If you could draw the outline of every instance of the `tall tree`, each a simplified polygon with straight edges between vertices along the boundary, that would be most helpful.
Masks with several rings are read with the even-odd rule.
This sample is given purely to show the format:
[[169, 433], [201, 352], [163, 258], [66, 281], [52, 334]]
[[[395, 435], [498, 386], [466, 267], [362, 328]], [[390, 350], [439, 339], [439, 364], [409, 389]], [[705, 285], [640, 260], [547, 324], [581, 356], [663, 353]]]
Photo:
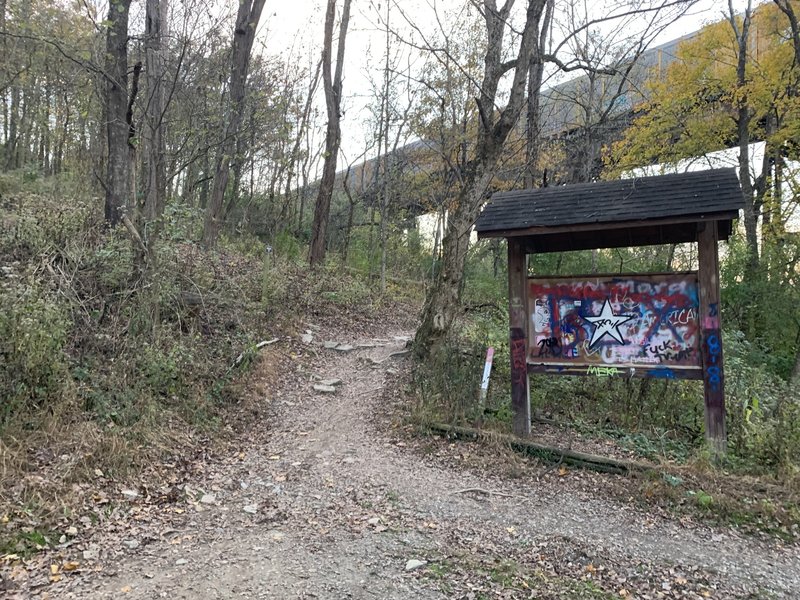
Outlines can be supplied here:
[[[599, 70], [577, 56], [564, 61], [558, 53], [577, 33], [613, 20], [617, 25], [640, 15], [685, 6], [696, 0], [665, 0], [614, 2], [609, 5], [609, 13], [593, 20], [588, 20], [575, 30], [565, 32], [564, 38], [551, 53], [544, 52], [547, 40], [546, 28], [552, 18], [547, 9], [549, 0], [528, 0], [516, 56], [507, 61], [508, 49], [503, 46], [506, 29], [520, 32], [509, 23], [513, 0], [507, 0], [499, 10], [496, 1], [485, 0], [482, 5], [486, 34], [486, 48], [483, 64], [483, 72], [476, 101], [478, 109], [477, 141], [460, 179], [460, 188], [449, 215], [448, 228], [442, 242], [443, 251], [440, 271], [427, 296], [421, 325], [417, 333], [418, 352], [423, 355], [448, 332], [459, 310], [464, 268], [471, 228], [492, 184], [507, 140], [525, 104], [526, 91], [528, 87], [528, 109], [531, 113], [527, 162], [535, 169], [535, 142], [538, 126], [536, 114], [541, 84], [540, 77], [541, 61], [553, 63], [562, 71]], [[499, 109], [498, 90], [502, 79], [507, 76], [511, 79], [504, 107]], [[442, 54], [442, 49], [430, 47], [431, 53]], [[532, 182], [531, 170], [527, 168], [526, 178]]]
[[[525, 103], [528, 68], [540, 34], [540, 25], [547, 0], [528, 0], [524, 24], [516, 57], [504, 63], [504, 39], [513, 2], [508, 0], [499, 9], [495, 0], [484, 0], [482, 8], [487, 37], [483, 74], [476, 101], [479, 113], [478, 135], [474, 155], [467, 165], [462, 178], [462, 185], [454, 204], [443, 241], [441, 265], [434, 284], [428, 292], [415, 344], [417, 353], [424, 356], [450, 329], [459, 311], [462, 284], [471, 228], [486, 197], [506, 140], [519, 117]], [[501, 79], [508, 72], [514, 73], [504, 108], [498, 109], [498, 91]]]
[[4, 137], [1, 141], [4, 147], [4, 150], [8, 150], [8, 120], [6, 92], [7, 78], [7, 69], [6, 62], [8, 59], [8, 45], [6, 37], [6, 0], [0, 0], [0, 54], [3, 58], [0, 61], [0, 94], [2, 94], [3, 104], [3, 131]]
[[228, 184], [231, 163], [237, 148], [237, 142], [244, 113], [248, 71], [256, 30], [266, 0], [240, 0], [233, 36], [227, 121], [223, 141], [217, 155], [213, 187], [206, 211], [202, 243], [207, 248], [215, 245], [222, 225], [225, 194]]
[[[736, 14], [731, 5], [726, 20], [707, 26], [697, 37], [682, 44], [678, 50], [679, 60], [670, 65], [664, 80], [651, 83], [650, 98], [643, 111], [610, 156], [615, 172], [654, 163], [676, 163], [681, 160], [704, 155], [734, 145], [738, 151], [736, 158], [742, 188], [745, 196], [744, 221], [748, 258], [747, 276], [753, 278], [759, 275], [760, 253], [759, 227], [763, 236], [777, 226], [783, 227], [786, 219], [777, 200], [781, 194], [780, 180], [786, 153], [797, 152], [794, 142], [800, 129], [798, 84], [800, 80], [800, 69], [793, 67], [795, 53], [792, 45], [786, 43], [787, 19], [771, 4], [765, 4], [756, 9], [746, 8], [743, 14]], [[764, 141], [764, 156], [756, 159], [754, 142]]]
[[544, 57], [546, 50], [554, 6], [554, 0], [547, 0], [545, 12], [538, 41], [534, 46], [529, 64], [527, 109], [526, 118], [526, 156], [525, 187], [534, 187], [539, 156], [541, 119], [540, 110], [541, 89], [543, 80], [545, 62]]
[[129, 140], [128, 65], [128, 25], [131, 0], [116, 0], [109, 3], [108, 26], [106, 38], [105, 85], [105, 99], [107, 150], [107, 157], [105, 191], [105, 219], [109, 225], [114, 226], [121, 221], [130, 201], [131, 189]]
[[744, 237], [735, 236], [730, 258], [726, 262], [729, 300], [727, 307], [730, 321], [761, 346], [771, 349], [770, 355], [787, 375], [790, 370], [789, 363], [800, 364], [799, 319], [792, 311], [797, 305], [797, 236], [790, 231], [800, 197], [791, 183], [792, 162], [797, 161], [800, 132], [800, 69], [795, 62], [795, 50], [786, 33], [792, 30], [785, 14], [774, 3], [766, 3], [740, 14], [729, 14], [727, 19], [707, 26], [698, 35], [678, 46], [678, 60], [670, 65], [663, 80], [651, 82], [649, 102], [610, 154], [612, 174], [656, 164], [681, 169], [703, 157], [712, 165], [728, 159], [737, 166], [744, 195]]
[[[143, 219], [145, 224], [151, 224], [162, 215], [164, 206], [166, 190], [165, 136], [163, 130], [165, 107], [165, 68], [167, 13], [167, 0], [146, 0], [145, 49], [145, 67], [147, 87], [147, 100], [145, 110], [145, 117], [144, 194]], [[145, 235], [152, 233], [146, 230]]]
[[[297, 128], [294, 142], [290, 154], [288, 158], [289, 162], [285, 186], [285, 196], [287, 201], [292, 198], [292, 186], [295, 185], [295, 177], [296, 171], [301, 162], [301, 144], [305, 137], [306, 133], [312, 114], [312, 104], [319, 81], [321, 62], [317, 62], [317, 66], [312, 77], [309, 80], [309, 84], [306, 98]], [[302, 214], [299, 214], [298, 222], [302, 222]], [[289, 224], [285, 224], [286, 229], [290, 228]], [[301, 192], [298, 190], [299, 193], [305, 193], [305, 189]]]
[[333, 32], [336, 9], [336, 0], [328, 0], [326, 14], [322, 60], [322, 71], [328, 121], [327, 125], [323, 172], [319, 188], [312, 227], [312, 236], [309, 261], [312, 266], [318, 265], [324, 260], [326, 252], [326, 234], [335, 179], [337, 161], [341, 139], [340, 115], [342, 87], [342, 76], [345, 48], [345, 42], [349, 20], [351, 0], [344, 0], [340, 25], [335, 70], [332, 75]]
[[762, 203], [762, 190], [766, 182], [763, 176], [754, 183], [750, 180], [751, 155], [750, 145], [751, 137], [751, 123], [754, 113], [748, 99], [747, 76], [749, 57], [748, 46], [750, 39], [749, 34], [752, 18], [752, 1], [748, 0], [743, 16], [740, 20], [733, 7], [732, 0], [728, 0], [729, 12], [727, 16], [735, 37], [736, 47], [736, 82], [733, 97], [736, 109], [736, 120], [739, 151], [739, 176], [743, 191], [748, 200], [745, 204], [744, 213], [745, 229], [748, 242], [750, 272], [755, 273], [758, 268], [758, 237], [757, 226]]

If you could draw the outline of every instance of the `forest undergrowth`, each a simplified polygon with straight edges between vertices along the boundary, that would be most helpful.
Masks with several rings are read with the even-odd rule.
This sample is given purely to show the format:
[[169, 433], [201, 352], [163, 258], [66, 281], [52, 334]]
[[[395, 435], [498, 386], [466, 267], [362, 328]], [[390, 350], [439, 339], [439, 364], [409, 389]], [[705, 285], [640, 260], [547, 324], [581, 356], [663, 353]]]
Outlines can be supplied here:
[[51, 532], [55, 523], [86, 506], [111, 506], [102, 487], [112, 481], [118, 486], [134, 480], [155, 482], [172, 472], [191, 468], [192, 459], [219, 448], [256, 418], [266, 419], [264, 406], [247, 405], [248, 374], [261, 342], [293, 336], [306, 321], [354, 311], [364, 318], [380, 310], [382, 299], [364, 279], [344, 272], [334, 259], [311, 275], [292, 244], [269, 249], [255, 237], [238, 236], [223, 240], [214, 251], [201, 250], [194, 241], [203, 215], [179, 206], [167, 207], [155, 253], [149, 264], [142, 264], [125, 229], [108, 230], [103, 223], [102, 203], [50, 181], [24, 184], [20, 177], [4, 176], [0, 202], [0, 436], [0, 552], [26, 553], [56, 542]]

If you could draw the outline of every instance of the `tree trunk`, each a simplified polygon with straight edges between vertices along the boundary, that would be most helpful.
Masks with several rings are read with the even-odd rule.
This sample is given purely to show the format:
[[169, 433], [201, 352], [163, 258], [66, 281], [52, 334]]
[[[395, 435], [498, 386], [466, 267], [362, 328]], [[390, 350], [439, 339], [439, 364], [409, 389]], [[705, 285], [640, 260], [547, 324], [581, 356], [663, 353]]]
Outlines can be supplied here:
[[796, 353], [796, 357], [790, 380], [793, 385], [797, 385], [800, 384], [800, 346]]
[[111, 226], [117, 225], [121, 220], [130, 198], [130, 172], [128, 138], [129, 125], [127, 120], [128, 98], [128, 58], [127, 53], [129, 12], [131, 0], [118, 0], [109, 4], [108, 19], [109, 23], [106, 40], [105, 116], [106, 124], [107, 150], [105, 208], [105, 220]]
[[[3, 116], [3, 127], [4, 137], [3, 142], [5, 154], [5, 164], [7, 171], [10, 166], [11, 155], [10, 152], [11, 141], [15, 138], [11, 135], [10, 128], [12, 119], [8, 112], [8, 103], [6, 90], [2, 92], [4, 113]], [[0, 32], [6, 33], [6, 0], [0, 0]], [[5, 35], [0, 35], [0, 54], [4, 57], [8, 57], [7, 40]], [[18, 95], [18, 86], [13, 86], [11, 90], [12, 98], [15, 91]]]
[[547, 0], [538, 43], [533, 50], [529, 64], [526, 130], [526, 157], [525, 188], [534, 188], [537, 173], [539, 156], [541, 124], [540, 105], [541, 88], [543, 79], [544, 63], [543, 56], [546, 51], [546, 46], [549, 33], [549, 26], [552, 16], [554, 5], [554, 0]]
[[461, 307], [461, 292], [464, 267], [469, 245], [469, 237], [477, 212], [469, 209], [475, 197], [483, 197], [491, 179], [492, 173], [487, 173], [476, 179], [472, 187], [464, 189], [457, 200], [457, 206], [449, 215], [446, 232], [442, 241], [442, 252], [434, 285], [430, 288], [423, 311], [422, 323], [416, 333], [415, 351], [421, 356], [425, 356], [432, 346], [448, 333]]
[[8, 131], [7, 135], [8, 137], [5, 148], [6, 160], [6, 170], [12, 170], [18, 166], [16, 158], [17, 152], [18, 124], [18, 116], [20, 105], [20, 91], [18, 86], [14, 85], [11, 89], [11, 100]]
[[223, 141], [216, 160], [213, 188], [207, 208], [202, 243], [207, 248], [215, 245], [221, 228], [224, 205], [224, 198], [228, 183], [231, 161], [236, 150], [239, 130], [243, 116], [246, 84], [252, 48], [256, 31], [265, 2], [265, 0], [240, 0], [238, 13], [233, 35], [233, 44], [230, 79], [230, 92], [228, 106], [228, 120]]
[[374, 257], [375, 253], [374, 248], [375, 235], [374, 234], [374, 219], [375, 211], [374, 204], [375, 206], [374, 199], [369, 206], [368, 215], [368, 220], [369, 224], [368, 231], [368, 242], [367, 246], [368, 250], [368, 279], [371, 283], [373, 277]]
[[312, 165], [316, 160], [319, 154], [318, 150], [312, 157], [312, 129], [307, 127], [305, 139], [305, 151], [300, 172], [302, 179], [302, 185], [298, 188], [297, 192], [299, 204], [299, 208], [296, 235], [299, 237], [303, 234], [303, 223], [305, 216], [305, 206], [309, 191], [309, 181], [311, 174]]
[[729, 11], [728, 18], [737, 40], [737, 87], [740, 92], [736, 94], [737, 104], [737, 119], [736, 117], [739, 150], [738, 161], [740, 183], [745, 197], [744, 214], [745, 233], [748, 251], [748, 275], [753, 276], [757, 273], [759, 261], [758, 242], [758, 222], [760, 209], [755, 188], [750, 178], [750, 125], [752, 114], [745, 91], [747, 84], [746, 73], [749, 31], [751, 23], [751, 2], [749, 1], [742, 20], [740, 28], [731, 1], [729, 0]]
[[[343, 180], [343, 188], [348, 199], [348, 212], [346, 228], [341, 252], [342, 262], [345, 266], [347, 263], [350, 240], [353, 225], [355, 208], [357, 201], [354, 197], [350, 189], [350, 179], [351, 167], [349, 164]], [[361, 171], [364, 172], [364, 166], [362, 163]]]
[[63, 115], [61, 133], [58, 139], [54, 157], [54, 165], [53, 170], [56, 175], [60, 174], [64, 168], [64, 151], [65, 147], [68, 142], [69, 128], [71, 124], [71, 112], [69, 99], [65, 91], [63, 98]]
[[[222, 221], [226, 220], [236, 204], [241, 188], [242, 175], [244, 167], [245, 142], [244, 137], [244, 132], [242, 127], [237, 133], [234, 154], [230, 164], [230, 170], [233, 176], [227, 190], [228, 194], [227, 202], [224, 202], [224, 208], [222, 212]], [[251, 147], [254, 146], [254, 139], [251, 139]], [[251, 111], [251, 126], [253, 125]]]
[[[311, 113], [313, 99], [319, 80], [321, 62], [318, 62], [314, 76], [311, 78], [301, 118], [296, 137], [293, 144], [289, 161], [289, 166], [285, 188], [285, 195], [288, 200], [291, 196], [291, 189], [295, 174], [295, 169], [299, 161], [300, 145], [304, 139], [309, 120]], [[298, 221], [299, 225], [302, 222]], [[298, 231], [300, 227], [298, 224]]]
[[759, 262], [764, 273], [769, 275], [772, 265], [772, 259], [767, 252], [771, 240], [775, 240], [775, 235], [780, 230], [781, 224], [780, 188], [776, 177], [773, 173], [773, 166], [777, 166], [781, 153], [774, 148], [774, 144], [770, 141], [777, 128], [777, 119], [774, 113], [770, 113], [765, 117], [764, 136], [764, 153], [762, 158], [761, 175], [769, 185], [765, 185], [764, 193], [759, 203], [761, 207], [761, 254]]
[[202, 174], [199, 204], [200, 208], [205, 210], [208, 205], [208, 200], [210, 193], [210, 182], [212, 178], [210, 171], [211, 169], [208, 149], [203, 153]]
[[438, 268], [442, 238], [447, 228], [447, 210], [443, 199], [436, 214], [436, 221], [434, 233], [434, 242], [431, 254], [431, 281], [435, 283], [439, 270]]
[[166, 147], [163, 129], [163, 117], [165, 109], [164, 79], [165, 73], [165, 46], [167, 19], [167, 0], [147, 0], [146, 5], [145, 54], [145, 63], [148, 98], [145, 119], [145, 153], [144, 157], [145, 179], [144, 204], [142, 214], [145, 226], [143, 233], [148, 239], [155, 235], [155, 223], [163, 213], [166, 191]]
[[[379, 230], [381, 251], [380, 254], [380, 291], [383, 295], [386, 290], [386, 269], [387, 247], [387, 226], [389, 195], [389, 186], [387, 181], [384, 187], [381, 201], [380, 216], [381, 221]], [[385, 176], [388, 177], [388, 172]]]
[[336, 0], [328, 0], [327, 6], [322, 64], [323, 82], [326, 100], [326, 109], [328, 119], [323, 171], [317, 198], [312, 226], [312, 236], [309, 260], [311, 267], [317, 266], [323, 262], [326, 254], [326, 234], [330, 211], [330, 206], [335, 180], [336, 166], [341, 138], [340, 121], [340, 113], [342, 86], [342, 74], [346, 37], [349, 19], [351, 0], [344, 0], [342, 16], [340, 24], [335, 74], [331, 73], [333, 27], [335, 18]]
[[19, 122], [20, 138], [17, 145], [17, 167], [23, 167], [29, 162], [32, 151], [31, 138], [32, 130], [36, 120], [36, 104], [32, 94], [32, 90], [37, 88], [38, 83], [36, 77], [33, 77], [30, 85], [22, 89], [22, 108]]

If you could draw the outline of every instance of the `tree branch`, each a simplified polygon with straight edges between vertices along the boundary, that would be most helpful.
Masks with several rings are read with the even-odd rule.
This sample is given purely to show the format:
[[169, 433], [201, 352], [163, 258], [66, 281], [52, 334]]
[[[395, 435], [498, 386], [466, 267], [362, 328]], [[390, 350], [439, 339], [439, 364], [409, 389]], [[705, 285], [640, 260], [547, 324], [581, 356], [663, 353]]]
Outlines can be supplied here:
[[546, 62], [550, 62], [556, 65], [561, 71], [566, 72], [580, 70], [597, 74], [614, 75], [618, 73], [618, 69], [603, 67], [596, 67], [578, 62], [574, 63], [565, 63], [553, 54], [543, 54], [542, 59]]

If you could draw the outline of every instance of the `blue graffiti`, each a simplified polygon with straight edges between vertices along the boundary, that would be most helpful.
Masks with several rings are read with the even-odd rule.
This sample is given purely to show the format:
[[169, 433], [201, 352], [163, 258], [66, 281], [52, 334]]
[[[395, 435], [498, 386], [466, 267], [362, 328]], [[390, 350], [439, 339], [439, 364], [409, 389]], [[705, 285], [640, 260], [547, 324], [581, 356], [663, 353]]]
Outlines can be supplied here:
[[710, 360], [713, 364], [717, 363], [720, 353], [721, 349], [718, 336], [715, 334], [708, 335], [707, 342]]
[[710, 384], [713, 391], [719, 391], [719, 384], [721, 383], [720, 372], [719, 367], [714, 366], [707, 368], [708, 379]]
[[711, 387], [712, 391], [719, 391], [721, 382], [721, 368], [716, 364], [720, 361], [721, 349], [721, 345], [718, 332], [709, 332], [706, 337], [706, 344], [708, 352], [708, 364], [706, 370], [707, 379]]
[[654, 378], [669, 379], [675, 379], [675, 374], [673, 370], [669, 368], [665, 367], [658, 367], [650, 370], [650, 377]]

